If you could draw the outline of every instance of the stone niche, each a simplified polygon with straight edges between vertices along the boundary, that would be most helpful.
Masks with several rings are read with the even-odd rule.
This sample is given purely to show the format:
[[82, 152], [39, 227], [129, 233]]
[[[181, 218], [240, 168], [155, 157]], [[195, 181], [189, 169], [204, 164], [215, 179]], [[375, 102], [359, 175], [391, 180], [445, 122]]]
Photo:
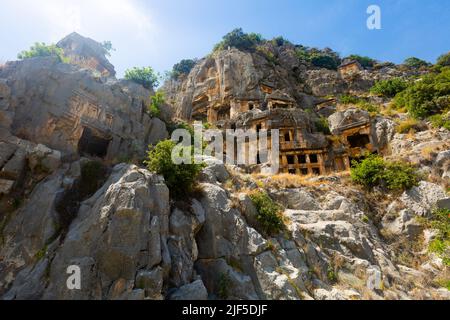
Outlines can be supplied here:
[[79, 140], [78, 145], [78, 153], [81, 155], [91, 156], [95, 157], [104, 158], [107, 156], [109, 147], [111, 142], [112, 138], [102, 134], [95, 130], [88, 127], [84, 127], [83, 132]]

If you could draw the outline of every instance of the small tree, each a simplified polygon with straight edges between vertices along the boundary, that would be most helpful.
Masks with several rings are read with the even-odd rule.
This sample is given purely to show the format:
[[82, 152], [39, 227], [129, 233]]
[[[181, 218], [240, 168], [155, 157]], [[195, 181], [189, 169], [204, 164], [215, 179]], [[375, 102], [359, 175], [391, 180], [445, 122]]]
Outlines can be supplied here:
[[351, 177], [354, 182], [362, 185], [368, 188], [371, 188], [379, 184], [382, 177], [382, 173], [384, 170], [385, 166], [384, 162], [382, 158], [378, 156], [371, 155], [359, 163], [353, 160], [351, 172]]
[[398, 162], [385, 162], [382, 157], [375, 155], [369, 155], [367, 158], [360, 162], [354, 161], [351, 171], [351, 177], [354, 182], [362, 185], [368, 188], [372, 188], [376, 186], [385, 186], [388, 190], [395, 191], [401, 191], [409, 189], [417, 184], [419, 179], [415, 169], [406, 163]]
[[410, 68], [417, 69], [430, 66], [430, 63], [415, 57], [406, 58], [403, 64], [408, 67]]
[[203, 168], [203, 164], [195, 164], [192, 160], [192, 164], [183, 164], [177, 165], [172, 160], [172, 152], [176, 144], [174, 141], [168, 140], [159, 142], [155, 147], [150, 147], [147, 160], [144, 162], [147, 166], [149, 170], [157, 173], [163, 176], [172, 196], [175, 198], [181, 198], [189, 194], [193, 189], [197, 177]]
[[102, 44], [102, 46], [105, 51], [105, 55], [109, 57], [110, 57], [112, 52], [117, 50], [113, 47], [113, 46], [111, 41], [104, 41]]
[[49, 45], [47, 45], [44, 43], [36, 43], [28, 50], [22, 51], [22, 52], [18, 54], [18, 59], [24, 60], [27, 59], [38, 57], [47, 57], [51, 56], [56, 57], [58, 58], [60, 62], [66, 62], [69, 60], [64, 56], [64, 52], [62, 48], [60, 48], [53, 44]]
[[317, 54], [313, 54], [311, 57], [311, 62], [314, 66], [322, 68], [324, 68], [332, 70], [337, 70], [337, 68], [340, 62], [338, 58], [330, 55], [324, 54], [319, 54], [321, 53]]
[[450, 52], [447, 53], [442, 55], [438, 58], [438, 59], [436, 64], [441, 67], [443, 67], [450, 66]]
[[272, 200], [266, 192], [261, 191], [257, 191], [250, 194], [249, 196], [256, 208], [258, 213], [257, 219], [263, 229], [263, 231], [269, 235], [279, 233], [284, 227], [283, 220], [281, 214], [281, 207]]
[[264, 41], [263, 37], [259, 34], [253, 33], [247, 33], [249, 34], [243, 32], [242, 28], [236, 28], [224, 36], [221, 42], [214, 47], [214, 51], [223, 50], [229, 48], [227, 47], [232, 47], [236, 48], [240, 50], [253, 50], [256, 46]]
[[353, 54], [348, 57], [348, 59], [354, 60], [358, 61], [363, 68], [369, 68], [373, 67], [376, 61], [370, 57]]
[[407, 88], [408, 87], [408, 83], [402, 79], [400, 78], [391, 78], [393, 79], [384, 80], [376, 82], [376, 83], [370, 90], [370, 92], [379, 96], [382, 96], [392, 98], [397, 94], [401, 92]]
[[150, 67], [146, 67], [140, 68], [134, 67], [134, 68], [126, 70], [125, 73], [125, 79], [135, 82], [142, 85], [143, 86], [148, 89], [151, 89], [159, 85], [159, 77], [157, 73]]
[[149, 111], [151, 116], [154, 117], [158, 117], [160, 114], [161, 110], [161, 106], [165, 104], [165, 97], [164, 92], [160, 91], [157, 91], [154, 96], [151, 97], [151, 103], [149, 106]]
[[183, 59], [178, 63], [174, 65], [171, 74], [172, 78], [175, 79], [184, 74], [189, 74], [192, 69], [196, 65], [197, 61], [196, 59]]

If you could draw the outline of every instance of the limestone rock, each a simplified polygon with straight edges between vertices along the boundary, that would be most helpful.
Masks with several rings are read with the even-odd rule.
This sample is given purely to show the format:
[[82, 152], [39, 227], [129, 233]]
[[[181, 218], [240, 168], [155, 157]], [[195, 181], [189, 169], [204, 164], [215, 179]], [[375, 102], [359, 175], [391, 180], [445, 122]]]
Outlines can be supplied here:
[[97, 71], [103, 76], [109, 76], [114, 77], [116, 73], [112, 64], [106, 58], [107, 51], [102, 45], [94, 40], [82, 36], [75, 32], [74, 32], [57, 43], [57, 46], [64, 50], [64, 55], [69, 58], [71, 63], [77, 64], [83, 67]]
[[173, 300], [195, 300], [199, 301], [203, 300], [207, 300], [208, 296], [208, 292], [203, 283], [202, 280], [197, 280], [193, 282], [185, 285], [176, 290], [175, 292], [170, 295], [170, 299]]

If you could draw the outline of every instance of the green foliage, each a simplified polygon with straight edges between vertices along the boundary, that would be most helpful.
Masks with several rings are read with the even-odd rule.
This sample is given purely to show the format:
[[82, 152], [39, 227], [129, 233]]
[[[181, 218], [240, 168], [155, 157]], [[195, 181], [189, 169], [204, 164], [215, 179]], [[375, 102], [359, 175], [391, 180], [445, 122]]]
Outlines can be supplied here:
[[281, 214], [281, 207], [272, 200], [266, 192], [261, 191], [257, 191], [249, 195], [258, 212], [257, 219], [263, 229], [264, 232], [268, 234], [276, 234], [280, 232], [284, 227], [284, 223]]
[[104, 41], [101, 45], [105, 51], [105, 55], [109, 57], [110, 57], [112, 52], [117, 50], [113, 47], [113, 46], [111, 41]]
[[335, 271], [333, 266], [331, 265], [329, 265], [327, 269], [327, 277], [330, 282], [333, 283], [337, 282], [338, 279]]
[[345, 105], [352, 104], [356, 104], [360, 102], [361, 100], [361, 99], [355, 96], [349, 95], [342, 95], [339, 99], [341, 103]]
[[371, 93], [376, 95], [381, 96], [392, 98], [397, 94], [402, 91], [406, 89], [408, 86], [407, 82], [400, 78], [391, 78], [393, 79], [384, 80], [376, 82], [376, 83], [370, 90]]
[[229, 298], [229, 294], [231, 282], [230, 276], [226, 273], [221, 273], [219, 276], [218, 291], [218, 295], [220, 299], [225, 300]]
[[386, 162], [386, 166], [384, 171], [382, 177], [386, 184], [388, 189], [393, 191], [400, 190], [407, 190], [418, 184], [418, 177], [415, 169], [409, 165], [401, 162]]
[[151, 103], [149, 106], [149, 112], [152, 117], [156, 117], [160, 116], [161, 108], [165, 103], [165, 97], [164, 92], [161, 91], [157, 91], [154, 96], [151, 97]]
[[322, 51], [315, 49], [301, 46], [297, 48], [296, 53], [297, 56], [301, 61], [310, 63], [315, 66], [320, 68], [324, 68], [332, 70], [336, 70], [339, 65], [341, 60], [338, 54], [329, 49], [326, 49]]
[[195, 164], [192, 159], [191, 164], [182, 164], [178, 165], [172, 162], [172, 151], [176, 145], [175, 141], [168, 140], [159, 142], [155, 147], [150, 147], [147, 160], [144, 162], [147, 166], [149, 170], [161, 175], [164, 176], [166, 184], [170, 191], [172, 196], [176, 198], [181, 198], [188, 195], [193, 189], [197, 177], [203, 168], [203, 164]]
[[277, 46], [281, 46], [285, 45], [292, 44], [289, 40], [287, 40], [281, 36], [280, 36], [273, 38], [271, 41], [273, 45]]
[[449, 67], [450, 65], [450, 52], [447, 53], [442, 55], [438, 58], [438, 59], [436, 64], [440, 67]]
[[253, 50], [257, 45], [262, 43], [264, 40], [260, 34], [252, 33], [244, 33], [242, 28], [236, 28], [224, 36], [221, 42], [214, 47], [214, 51], [225, 50], [229, 47], [233, 47], [240, 50], [249, 51]]
[[198, 60], [194, 59], [183, 59], [178, 63], [174, 65], [171, 73], [171, 77], [174, 79], [178, 79], [181, 75], [185, 75], [190, 73], [190, 72], [196, 64]]
[[415, 57], [411, 57], [404, 60], [403, 64], [410, 68], [417, 69], [430, 66], [430, 63]]
[[332, 56], [323, 54], [313, 54], [311, 57], [311, 62], [314, 66], [322, 68], [324, 68], [332, 70], [336, 70], [339, 65], [339, 60]]
[[351, 175], [353, 182], [357, 183], [369, 188], [379, 185], [382, 178], [382, 174], [385, 168], [385, 164], [383, 159], [378, 156], [371, 155], [359, 163], [354, 160], [352, 164]]
[[23, 59], [28, 59], [36, 57], [46, 57], [53, 56], [58, 58], [60, 62], [62, 62], [67, 63], [69, 59], [64, 56], [64, 52], [62, 48], [60, 48], [53, 44], [49, 45], [47, 45], [44, 43], [35, 43], [29, 50], [23, 51], [19, 54], [18, 55], [18, 59], [25, 60]]
[[363, 68], [369, 68], [373, 67], [376, 61], [366, 56], [362, 56], [353, 54], [348, 57], [348, 59], [355, 60], [359, 62]]
[[410, 85], [403, 91], [396, 95], [393, 101], [393, 105], [398, 108], [406, 107], [411, 116], [417, 119], [423, 119], [431, 115], [441, 113], [441, 112], [450, 108], [450, 68], [442, 68], [440, 73], [431, 73], [416, 81]]
[[437, 209], [433, 211], [428, 222], [428, 227], [432, 227], [433, 229], [437, 230], [437, 235], [435, 239], [430, 243], [429, 247], [429, 251], [435, 253], [441, 257], [445, 265], [450, 266], [450, 209]]
[[440, 127], [450, 130], [450, 117], [447, 116], [442, 114], [435, 114], [437, 115], [430, 116], [429, 119], [432, 124], [433, 127], [436, 128], [440, 128]]
[[351, 177], [354, 182], [362, 185], [368, 188], [384, 185], [388, 190], [395, 191], [401, 191], [409, 189], [418, 184], [418, 177], [414, 168], [407, 164], [399, 162], [386, 162], [379, 156], [375, 155], [371, 155], [360, 162], [354, 161], [352, 162]]
[[375, 105], [374, 104], [364, 100], [360, 100], [356, 105], [358, 108], [366, 111], [372, 114], [378, 114], [379, 112], [379, 107]]
[[320, 117], [315, 121], [315, 125], [318, 132], [321, 132], [325, 134], [326, 135], [330, 135], [331, 133], [328, 121], [328, 119], [324, 117]]
[[140, 68], [134, 67], [134, 68], [126, 70], [125, 73], [125, 79], [135, 82], [142, 85], [143, 86], [148, 89], [151, 89], [159, 85], [159, 75], [150, 67], [146, 67]]

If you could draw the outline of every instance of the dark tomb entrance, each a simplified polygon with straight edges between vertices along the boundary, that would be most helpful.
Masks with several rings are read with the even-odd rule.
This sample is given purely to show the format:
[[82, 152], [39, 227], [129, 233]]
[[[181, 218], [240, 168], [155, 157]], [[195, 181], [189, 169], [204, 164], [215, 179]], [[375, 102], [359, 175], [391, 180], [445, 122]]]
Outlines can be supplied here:
[[97, 134], [89, 128], [84, 128], [83, 133], [79, 141], [78, 146], [78, 151], [80, 155], [87, 155], [96, 157], [103, 158], [107, 155], [108, 149], [111, 139], [107, 139]]
[[350, 136], [347, 138], [349, 143], [352, 148], [363, 148], [368, 144], [370, 143], [370, 139], [368, 135], [362, 135], [358, 134], [356, 135]]

